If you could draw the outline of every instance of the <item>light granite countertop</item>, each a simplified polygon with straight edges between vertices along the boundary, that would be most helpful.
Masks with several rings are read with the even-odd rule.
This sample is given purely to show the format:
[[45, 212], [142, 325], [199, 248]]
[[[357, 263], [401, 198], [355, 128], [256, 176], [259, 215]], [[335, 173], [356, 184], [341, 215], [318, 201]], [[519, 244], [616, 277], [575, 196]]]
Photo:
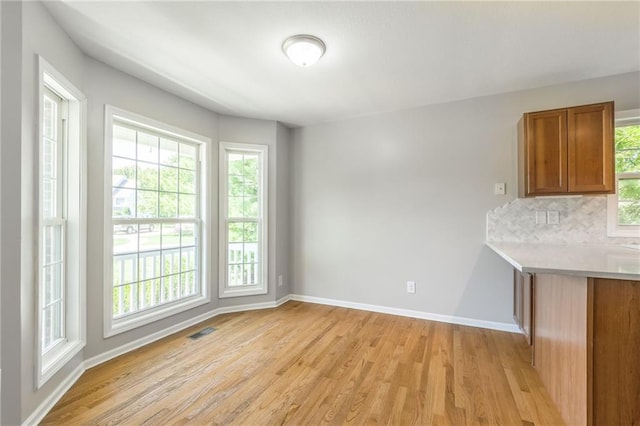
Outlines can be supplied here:
[[525, 273], [542, 273], [572, 275], [601, 278], [607, 278], [640, 281], [640, 250], [623, 246], [603, 245], [557, 244], [522, 243], [508, 242], [485, 242], [489, 247], [518, 270]]

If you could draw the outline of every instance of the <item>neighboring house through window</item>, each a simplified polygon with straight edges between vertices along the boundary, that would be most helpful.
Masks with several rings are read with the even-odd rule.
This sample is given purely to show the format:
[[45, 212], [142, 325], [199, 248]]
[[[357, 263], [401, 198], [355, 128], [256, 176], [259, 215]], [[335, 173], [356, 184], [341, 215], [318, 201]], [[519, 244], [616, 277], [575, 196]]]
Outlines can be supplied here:
[[85, 96], [43, 59], [39, 58], [40, 73], [39, 146], [38, 233], [39, 249], [37, 279], [38, 310], [37, 315], [38, 331], [36, 369], [36, 388], [40, 387], [84, 347], [85, 343], [86, 233], [86, 154], [84, 117], [86, 108]]
[[206, 182], [205, 165], [209, 139], [156, 121], [108, 106], [106, 110], [107, 179], [108, 185], [106, 189], [107, 219], [106, 237], [108, 257], [105, 263], [108, 277], [105, 286], [105, 336], [116, 334], [205, 303], [209, 300], [207, 288], [205, 253], [207, 249], [206, 224]]
[[618, 112], [616, 116], [615, 148], [616, 194], [608, 196], [608, 236], [623, 237], [633, 237], [640, 238], [640, 110]]

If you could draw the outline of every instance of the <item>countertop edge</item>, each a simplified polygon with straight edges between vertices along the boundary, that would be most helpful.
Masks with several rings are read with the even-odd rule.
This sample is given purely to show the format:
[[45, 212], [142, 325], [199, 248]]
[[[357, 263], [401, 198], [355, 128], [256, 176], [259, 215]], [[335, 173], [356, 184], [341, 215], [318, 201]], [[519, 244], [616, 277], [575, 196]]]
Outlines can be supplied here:
[[491, 249], [497, 254], [505, 260], [520, 272], [526, 272], [528, 271], [523, 271], [523, 266], [505, 252], [503, 251], [492, 243], [487, 241], [485, 245]]
[[492, 250], [519, 271], [519, 272], [533, 274], [547, 274], [570, 275], [586, 277], [623, 280], [640, 281], [640, 275], [636, 274], [631, 274], [619, 272], [598, 271], [594, 271], [575, 269], [566, 269], [550, 268], [529, 266], [519, 261], [497, 246], [493, 242], [485, 241], [485, 245]]

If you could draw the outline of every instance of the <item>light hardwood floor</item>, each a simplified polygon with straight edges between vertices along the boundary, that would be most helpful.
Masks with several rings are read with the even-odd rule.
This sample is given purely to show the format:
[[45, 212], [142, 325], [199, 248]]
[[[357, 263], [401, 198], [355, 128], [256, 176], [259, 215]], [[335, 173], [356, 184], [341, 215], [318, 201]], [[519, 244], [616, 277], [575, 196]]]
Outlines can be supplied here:
[[[530, 362], [530, 352], [523, 335], [308, 303], [289, 302], [278, 308], [222, 315], [88, 370], [45, 418], [41, 424], [140, 425], [192, 424], [272, 425], [277, 424], [306, 425], [356, 423], [401, 425], [476, 424], [499, 425], [554, 425], [563, 423]], [[207, 326], [215, 327], [216, 331], [197, 340], [190, 340], [187, 336]]]

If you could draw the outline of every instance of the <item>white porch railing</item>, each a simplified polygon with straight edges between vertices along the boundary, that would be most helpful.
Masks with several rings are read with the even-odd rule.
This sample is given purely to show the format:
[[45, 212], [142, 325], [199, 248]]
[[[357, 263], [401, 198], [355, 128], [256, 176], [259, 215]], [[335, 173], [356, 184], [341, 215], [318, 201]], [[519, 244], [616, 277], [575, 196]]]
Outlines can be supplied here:
[[197, 259], [196, 246], [114, 255], [113, 278], [113, 311], [114, 317], [120, 316], [177, 300], [197, 293], [196, 263]]
[[255, 285], [259, 283], [260, 273], [259, 275], [258, 243], [228, 243], [228, 287], [234, 287], [246, 285]]

